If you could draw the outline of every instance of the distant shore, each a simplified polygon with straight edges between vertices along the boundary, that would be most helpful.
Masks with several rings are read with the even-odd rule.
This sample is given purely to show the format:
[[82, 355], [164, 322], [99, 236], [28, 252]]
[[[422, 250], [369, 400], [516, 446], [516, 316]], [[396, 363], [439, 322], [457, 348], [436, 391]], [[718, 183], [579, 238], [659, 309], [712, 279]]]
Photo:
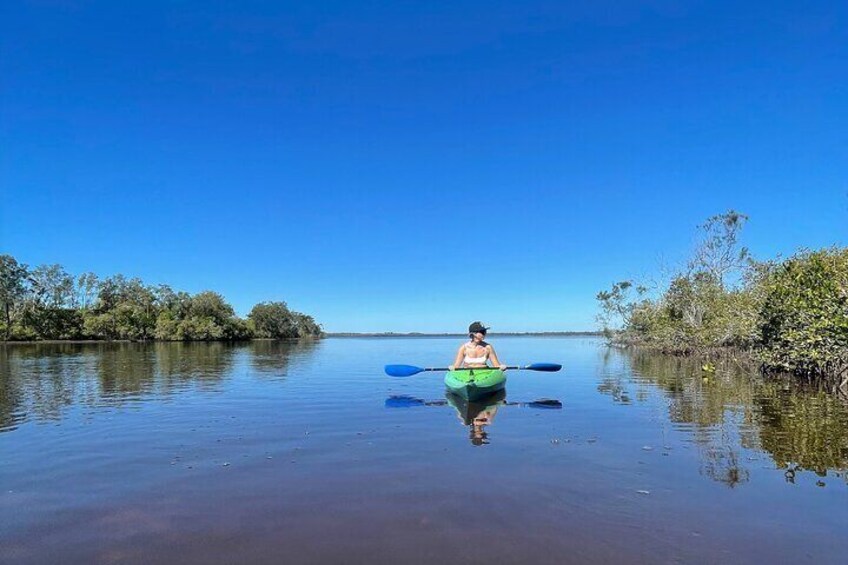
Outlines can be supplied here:
[[305, 337], [277, 338], [254, 338], [234, 340], [217, 339], [199, 340], [166, 340], [148, 339], [144, 340], [140, 339], [135, 340], [127, 339], [69, 339], [65, 340], [57, 339], [33, 340], [0, 340], [0, 345], [28, 345], [61, 344], [148, 344], [171, 343], [221, 343], [240, 344], [254, 342], [293, 341], [318, 340], [322, 337], [312, 336]]
[[[463, 337], [468, 334], [462, 333], [419, 333], [415, 332], [403, 333], [388, 332], [376, 333], [326, 332], [325, 337], [386, 337], [391, 338], [406, 337], [410, 338], [425, 337]], [[545, 337], [580, 336], [603, 336], [603, 333], [599, 331], [565, 331], [563, 332], [490, 332], [490, 336], [512, 336]]]
[[[465, 333], [397, 333], [391, 332], [375, 333], [331, 332], [319, 337], [287, 338], [257, 338], [237, 340], [154, 340], [135, 340], [121, 339], [107, 340], [103, 339], [33, 340], [0, 340], [0, 345], [91, 344], [118, 343], [218, 343], [246, 343], [258, 341], [292, 341], [327, 338], [428, 338], [451, 337], [466, 337]], [[489, 336], [506, 337], [597, 337], [603, 336], [603, 332], [591, 331], [581, 332], [512, 332], [490, 333]]]

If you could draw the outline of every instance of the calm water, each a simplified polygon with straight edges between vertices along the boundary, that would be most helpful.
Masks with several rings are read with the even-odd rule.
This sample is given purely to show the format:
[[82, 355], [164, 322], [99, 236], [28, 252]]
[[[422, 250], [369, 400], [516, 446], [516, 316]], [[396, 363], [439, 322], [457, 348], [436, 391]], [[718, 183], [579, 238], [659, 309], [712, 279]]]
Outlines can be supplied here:
[[[493, 338], [502, 359], [514, 365], [545, 360], [564, 364], [564, 373], [513, 372], [501, 403], [467, 407], [446, 402], [440, 374], [426, 373], [403, 379], [384, 376], [383, 364], [446, 365], [456, 348], [457, 339], [327, 339], [316, 343], [47, 345], [0, 347], [0, 561], [7, 563], [281, 563], [395, 563], [734, 562], [843, 562], [848, 549], [848, 406], [833, 397], [747, 377], [726, 366], [706, 381], [693, 363], [655, 356], [633, 356], [605, 348], [600, 340], [588, 338]], [[561, 409], [529, 405], [537, 399], [559, 399]]]

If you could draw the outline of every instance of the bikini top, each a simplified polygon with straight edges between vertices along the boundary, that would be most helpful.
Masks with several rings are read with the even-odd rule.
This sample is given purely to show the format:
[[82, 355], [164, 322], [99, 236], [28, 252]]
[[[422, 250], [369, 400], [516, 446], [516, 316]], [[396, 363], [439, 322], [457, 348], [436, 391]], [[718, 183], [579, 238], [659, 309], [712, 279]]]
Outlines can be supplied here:
[[485, 365], [487, 361], [488, 355], [488, 351], [487, 349], [481, 357], [470, 357], [468, 354], [469, 350], [474, 351], [477, 347], [469, 343], [466, 347], [466, 353], [464, 357], [464, 363], [467, 365]]

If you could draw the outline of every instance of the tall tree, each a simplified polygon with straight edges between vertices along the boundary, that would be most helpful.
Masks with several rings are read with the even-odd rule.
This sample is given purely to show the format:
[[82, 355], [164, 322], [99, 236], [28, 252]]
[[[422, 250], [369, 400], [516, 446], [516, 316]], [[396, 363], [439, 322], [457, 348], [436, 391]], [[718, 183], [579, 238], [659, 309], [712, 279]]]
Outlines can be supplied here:
[[56, 308], [71, 307], [74, 301], [74, 278], [67, 273], [61, 265], [55, 264], [53, 265], [40, 265], [31, 272], [32, 288], [35, 300], [39, 306], [47, 308]]
[[13, 311], [21, 305], [26, 296], [29, 279], [29, 273], [27, 265], [18, 263], [11, 255], [0, 255], [0, 305], [3, 311], [5, 324], [4, 331], [4, 339], [8, 340], [10, 336]]
[[247, 316], [254, 326], [256, 337], [276, 339], [298, 337], [298, 332], [297, 321], [285, 302], [264, 302], [255, 305]]
[[74, 300], [75, 306], [83, 310], [87, 310], [92, 305], [99, 287], [99, 280], [96, 274], [89, 272], [78, 276], [76, 282], [76, 295]]
[[726, 287], [729, 275], [745, 266], [750, 256], [747, 248], [739, 246], [739, 234], [747, 221], [748, 216], [730, 209], [728, 212], [710, 217], [703, 225], [699, 226], [701, 230], [701, 240], [689, 265], [690, 274], [701, 272], [706, 273], [713, 277], [722, 287]]

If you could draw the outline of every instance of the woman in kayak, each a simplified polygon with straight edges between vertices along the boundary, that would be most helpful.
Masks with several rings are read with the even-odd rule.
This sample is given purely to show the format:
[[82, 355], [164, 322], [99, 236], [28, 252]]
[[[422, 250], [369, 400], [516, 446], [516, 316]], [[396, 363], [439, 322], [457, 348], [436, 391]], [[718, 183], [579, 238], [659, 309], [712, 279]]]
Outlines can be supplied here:
[[483, 326], [482, 322], [476, 321], [469, 325], [468, 329], [470, 341], [462, 344], [459, 348], [456, 355], [454, 363], [450, 366], [450, 370], [454, 370], [458, 368], [483, 368], [489, 366], [487, 361], [491, 361], [493, 367], [497, 367], [502, 370], [506, 370], [506, 365], [501, 364], [492, 345], [484, 341], [488, 328]]

